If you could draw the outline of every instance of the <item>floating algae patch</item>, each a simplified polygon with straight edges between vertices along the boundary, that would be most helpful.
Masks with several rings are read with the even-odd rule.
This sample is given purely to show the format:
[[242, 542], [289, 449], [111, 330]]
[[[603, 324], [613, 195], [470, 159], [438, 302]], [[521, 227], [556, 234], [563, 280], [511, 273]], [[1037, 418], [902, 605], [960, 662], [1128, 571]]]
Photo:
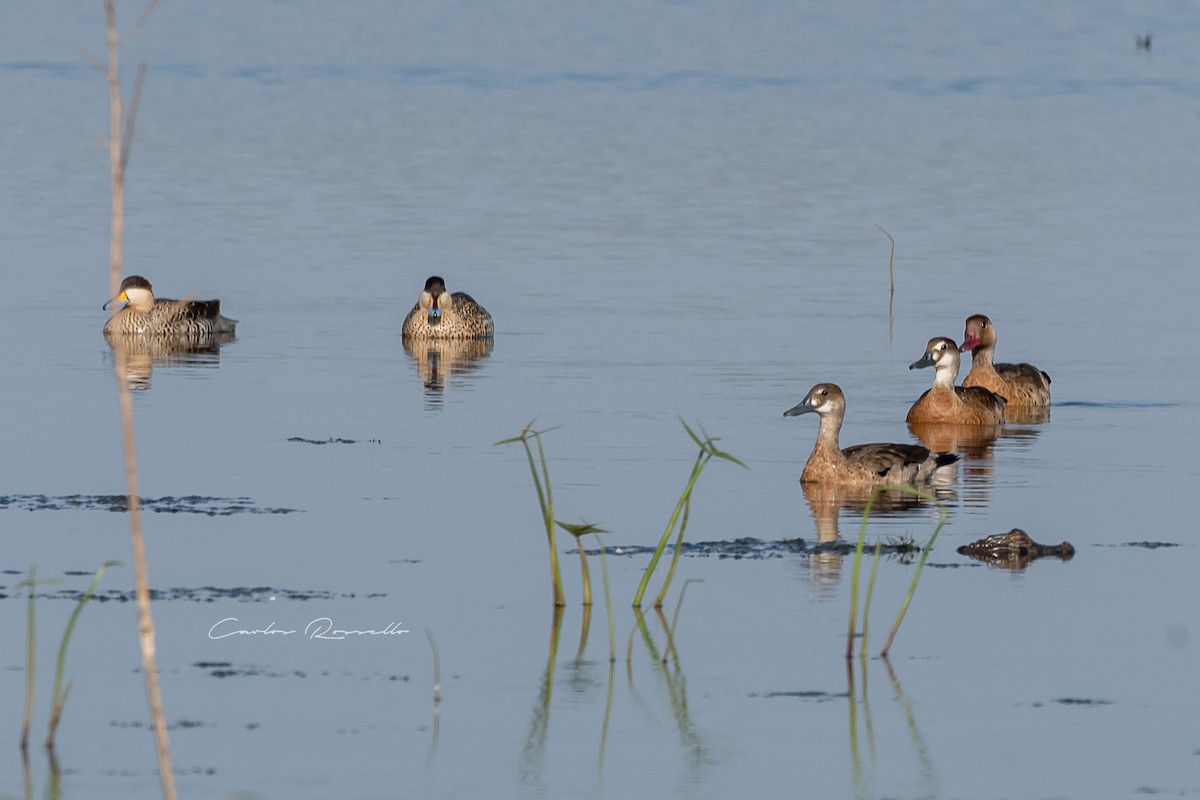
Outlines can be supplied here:
[[236, 665], [231, 662], [216, 662], [202, 661], [193, 663], [192, 666], [209, 674], [209, 676], [221, 679], [238, 677], [293, 678], [305, 679], [310, 678], [325, 678], [348, 679], [361, 681], [380, 680], [391, 682], [409, 682], [411, 675], [386, 672], [379, 670], [366, 671], [346, 670], [322, 670], [311, 673], [302, 669], [277, 670], [253, 664]]
[[[827, 553], [849, 555], [855, 551], [856, 544], [843, 540], [809, 543], [800, 538], [769, 541], [748, 537], [743, 537], [739, 539], [701, 542], [682, 542], [679, 553], [684, 556], [758, 560], [780, 558], [790, 555], [808, 556]], [[885, 542], [880, 549], [885, 554], [903, 556], [919, 552], [920, 546], [913, 541]], [[654, 552], [656, 547], [637, 545], [607, 547], [605, 551], [608, 556], [637, 556]], [[599, 549], [584, 551], [591, 555], [598, 555]]]
[[[152, 601], [177, 601], [203, 603], [232, 600], [240, 602], [260, 603], [281, 600], [301, 601], [364, 598], [374, 599], [387, 596], [381, 593], [359, 594], [351, 592], [341, 593], [324, 590], [294, 590], [271, 587], [230, 587], [226, 588], [206, 586], [162, 589], [150, 589]], [[91, 597], [92, 602], [133, 602], [136, 598], [135, 591], [111, 590], [94, 592]], [[63, 589], [58, 591], [39, 593], [34, 596], [39, 599], [77, 601], [81, 599], [83, 591]], [[0, 586], [0, 599], [6, 597], [4, 590], [8, 588]]]
[[1181, 543], [1151, 541], [1142, 541], [1138, 542], [1130, 542], [1122, 543], [1115, 546], [1128, 547], [1133, 547], [1145, 549], [1153, 549], [1177, 547], [1181, 547]]
[[[191, 495], [187, 496], [167, 496], [156, 498], [141, 498], [141, 510], [159, 513], [186, 513], [213, 516], [229, 516], [242, 513], [255, 514], [277, 514], [300, 513], [302, 509], [265, 507], [257, 505], [252, 499], [244, 497], [230, 498]], [[79, 495], [53, 496], [30, 494], [0, 496], [0, 510], [49, 511], [74, 510], [96, 510], [114, 512], [124, 512], [128, 510], [128, 500], [126, 495]]]
[[849, 693], [834, 693], [823, 691], [810, 690], [806, 691], [802, 690], [795, 690], [793, 691], [777, 691], [767, 692], [760, 695], [753, 693], [749, 696], [760, 696], [767, 699], [786, 698], [792, 698], [822, 702], [845, 699], [849, 697]]

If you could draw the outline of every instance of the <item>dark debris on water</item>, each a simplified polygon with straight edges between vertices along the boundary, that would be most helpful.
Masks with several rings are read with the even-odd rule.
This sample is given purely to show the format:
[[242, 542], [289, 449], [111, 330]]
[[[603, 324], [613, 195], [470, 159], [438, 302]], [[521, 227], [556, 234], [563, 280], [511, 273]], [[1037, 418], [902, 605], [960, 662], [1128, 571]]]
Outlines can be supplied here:
[[[270, 587], [187, 587], [151, 590], [152, 601], [178, 601], [204, 603], [230, 600], [258, 603], [279, 600], [302, 601], [317, 600], [352, 599], [360, 597], [357, 593], [341, 593], [324, 590], [293, 590]], [[94, 602], [132, 602], [136, 600], [136, 592], [111, 589], [95, 591], [90, 599]], [[52, 592], [37, 593], [34, 597], [41, 599], [79, 601], [83, 595], [83, 590], [64, 590]], [[362, 597], [378, 598], [387, 596], [381, 593], [373, 593]], [[0, 587], [0, 600], [7, 596], [3, 591], [7, 587]], [[20, 597], [27, 596], [21, 592]]]
[[[682, 542], [680, 549], [681, 555], [696, 557], [713, 557], [721, 559], [743, 559], [756, 560], [780, 558], [790, 555], [808, 555], [829, 553], [847, 555], [855, 551], [857, 544], [843, 540], [809, 543], [800, 538], [771, 541], [761, 540], [751, 536], [730, 540], [699, 542]], [[607, 556], [635, 556], [652, 554], [656, 548], [651, 546], [629, 545], [604, 548]], [[882, 553], [903, 555], [919, 552], [921, 546], [909, 540], [882, 544]], [[599, 549], [584, 551], [589, 555], [599, 555]], [[673, 543], [666, 550], [673, 548]], [[873, 550], [873, 545], [866, 549]]]
[[[157, 513], [186, 513], [213, 516], [229, 516], [242, 513], [255, 514], [279, 514], [300, 513], [302, 509], [266, 507], [257, 505], [252, 499], [244, 497], [230, 498], [191, 495], [187, 496], [167, 496], [156, 498], [141, 498], [141, 509]], [[53, 496], [30, 494], [0, 496], [0, 510], [48, 511], [75, 510], [97, 510], [122, 513], [128, 510], [128, 495], [79, 495]]]
[[[254, 664], [235, 665], [231, 662], [214, 662], [202, 661], [193, 663], [192, 666], [206, 672], [212, 677], [221, 679], [238, 677], [249, 678], [293, 678], [306, 679], [311, 676], [307, 671], [296, 669], [284, 671], [276, 670]], [[368, 673], [342, 670], [338, 671], [324, 670], [311, 675], [315, 678], [350, 678], [360, 680], [384, 680], [390, 682], [407, 682], [411, 679], [408, 674], [388, 673], [379, 670], [375, 670]]]

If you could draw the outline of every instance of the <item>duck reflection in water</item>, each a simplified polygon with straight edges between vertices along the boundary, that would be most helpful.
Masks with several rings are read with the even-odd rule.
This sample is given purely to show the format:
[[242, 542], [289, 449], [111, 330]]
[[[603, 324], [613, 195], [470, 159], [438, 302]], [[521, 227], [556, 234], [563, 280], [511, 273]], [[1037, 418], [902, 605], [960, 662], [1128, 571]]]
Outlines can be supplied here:
[[119, 373], [132, 391], [143, 391], [149, 389], [155, 367], [168, 369], [179, 368], [193, 370], [218, 368], [220, 363], [220, 345], [189, 349], [181, 347], [165, 350], [159, 347], [138, 346], [135, 342], [116, 341], [110, 343], [113, 358], [120, 367]]
[[414, 361], [428, 400], [434, 404], [439, 404], [449, 380], [453, 377], [467, 377], [481, 369], [485, 358], [489, 356], [494, 346], [494, 339], [406, 339], [402, 340], [404, 350]]
[[[893, 487], [863, 486], [850, 486], [826, 483], [802, 483], [801, 488], [814, 521], [817, 535], [817, 545], [808, 556], [809, 576], [814, 584], [833, 587], [833, 594], [827, 598], [822, 591], [821, 599], [836, 599], [839, 595], [843, 563], [847, 556], [844, 549], [820, 546], [845, 541], [840, 533], [840, 518], [845, 511], [852, 537], [856, 537], [863, 513], [874, 492], [878, 491], [871, 503], [870, 519], [879, 520], [921, 515], [926, 510], [933, 507], [933, 503], [925, 497]], [[921, 487], [922, 491], [944, 501], [953, 499], [955, 495], [953, 488], [942, 483], [943, 474], [931, 486]]]

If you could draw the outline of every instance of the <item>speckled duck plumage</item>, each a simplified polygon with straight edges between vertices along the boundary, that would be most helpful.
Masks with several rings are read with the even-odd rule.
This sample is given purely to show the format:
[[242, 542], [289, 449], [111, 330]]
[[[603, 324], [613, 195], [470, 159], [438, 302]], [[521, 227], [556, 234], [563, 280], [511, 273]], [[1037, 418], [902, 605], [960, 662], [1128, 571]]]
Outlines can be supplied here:
[[447, 293], [443, 278], [431, 275], [426, 282], [417, 302], [403, 321], [402, 336], [406, 339], [485, 339], [494, 337], [494, 323], [490, 314], [469, 295], [463, 292]]
[[234, 333], [237, 320], [226, 318], [220, 315], [220, 300], [177, 300], [154, 297], [151, 283], [142, 276], [133, 275], [124, 279], [116, 296], [103, 305], [104, 310], [113, 304], [122, 303], [126, 304], [113, 314], [104, 326], [105, 337], [121, 336], [137, 337], [169, 341], [195, 341]]
[[924, 356], [909, 366], [909, 370], [933, 366], [935, 370], [934, 384], [911, 407], [905, 419], [911, 424], [934, 423], [948, 423], [962, 425], [1001, 425], [1004, 420], [1006, 399], [985, 388], [955, 386], [960, 364], [958, 345], [954, 340], [944, 337], [936, 337], [928, 341]]
[[863, 444], [841, 449], [838, 439], [846, 408], [845, 394], [836, 384], [822, 383], [814, 386], [800, 403], [783, 413], [785, 417], [814, 412], [820, 416], [820, 422], [817, 439], [800, 478], [804, 484], [836, 484], [852, 486], [887, 484], [919, 484], [931, 480], [937, 470], [958, 461], [958, 456], [951, 453], [935, 453], [924, 447], [910, 444], [879, 443]]

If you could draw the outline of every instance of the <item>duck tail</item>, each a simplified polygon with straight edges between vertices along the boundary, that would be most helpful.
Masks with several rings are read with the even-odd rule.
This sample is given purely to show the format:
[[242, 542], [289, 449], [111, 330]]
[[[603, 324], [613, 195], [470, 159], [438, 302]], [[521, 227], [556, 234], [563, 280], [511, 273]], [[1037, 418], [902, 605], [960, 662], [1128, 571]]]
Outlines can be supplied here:
[[934, 453], [935, 463], [937, 468], [950, 465], [958, 461], [960, 457], [958, 454], [948, 452]]

